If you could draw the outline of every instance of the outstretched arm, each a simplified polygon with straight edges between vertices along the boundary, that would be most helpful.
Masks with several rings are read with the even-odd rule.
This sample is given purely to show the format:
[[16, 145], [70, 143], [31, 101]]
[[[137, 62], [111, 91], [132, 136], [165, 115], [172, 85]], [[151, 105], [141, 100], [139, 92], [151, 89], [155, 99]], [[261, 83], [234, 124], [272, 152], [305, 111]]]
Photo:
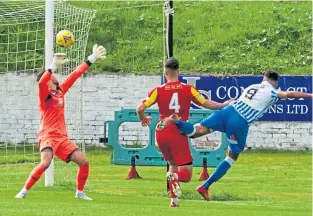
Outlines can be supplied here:
[[51, 69], [47, 69], [49, 70], [45, 72], [40, 79], [38, 83], [38, 90], [39, 102], [40, 108], [45, 102], [45, 101], [49, 94], [48, 81], [51, 79], [52, 73]]
[[60, 88], [61, 88], [64, 94], [68, 91], [70, 87], [74, 84], [76, 80], [80, 77], [88, 70], [90, 65], [96, 61], [98, 59], [105, 59], [106, 57], [106, 49], [102, 46], [98, 46], [96, 43], [93, 48], [93, 54], [89, 56], [87, 61], [82, 63], [60, 84]]
[[278, 97], [282, 99], [287, 98], [311, 98], [312, 100], [313, 95], [310, 93], [306, 93], [295, 91], [278, 91], [277, 93]]
[[212, 100], [208, 100], [201, 96], [200, 92], [195, 88], [193, 87], [191, 87], [192, 101], [197, 104], [205, 108], [213, 110], [218, 110], [223, 108], [229, 104], [232, 100], [225, 101], [224, 103], [219, 103]]
[[50, 90], [49, 92], [48, 83], [51, 78], [52, 74], [52, 73], [56, 71], [58, 67], [64, 64], [68, 61], [65, 54], [61, 53], [55, 53], [53, 57], [53, 59], [51, 65], [50, 65], [48, 70], [43, 73], [45, 74], [43, 74], [38, 82], [38, 88], [39, 102], [39, 106], [42, 107], [44, 106], [46, 98], [48, 97]]
[[88, 70], [90, 65], [92, 64], [91, 62], [87, 60], [87, 61], [80, 64], [65, 80], [61, 83], [59, 87], [61, 88], [64, 94], [68, 91], [70, 87], [74, 84], [76, 80], [80, 77]]
[[202, 107], [213, 110], [218, 110], [223, 108], [228, 105], [229, 105], [232, 100], [228, 100], [223, 103], [219, 103], [212, 100], [206, 100], [204, 104], [202, 104]]

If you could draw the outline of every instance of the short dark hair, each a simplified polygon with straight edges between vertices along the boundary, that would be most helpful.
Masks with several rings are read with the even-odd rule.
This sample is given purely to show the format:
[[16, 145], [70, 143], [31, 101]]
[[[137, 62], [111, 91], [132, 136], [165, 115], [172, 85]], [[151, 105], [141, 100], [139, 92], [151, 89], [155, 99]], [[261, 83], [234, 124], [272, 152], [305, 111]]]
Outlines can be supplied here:
[[179, 61], [176, 59], [172, 57], [171, 57], [167, 59], [164, 64], [165, 68], [171, 70], [178, 70], [179, 68]]
[[270, 70], [269, 70], [265, 72], [264, 75], [266, 77], [271, 80], [276, 81], [278, 81], [279, 77], [279, 76], [278, 72]]
[[37, 82], [39, 82], [41, 78], [45, 72], [45, 71], [44, 67], [37, 75], [37, 79], [36, 77]]

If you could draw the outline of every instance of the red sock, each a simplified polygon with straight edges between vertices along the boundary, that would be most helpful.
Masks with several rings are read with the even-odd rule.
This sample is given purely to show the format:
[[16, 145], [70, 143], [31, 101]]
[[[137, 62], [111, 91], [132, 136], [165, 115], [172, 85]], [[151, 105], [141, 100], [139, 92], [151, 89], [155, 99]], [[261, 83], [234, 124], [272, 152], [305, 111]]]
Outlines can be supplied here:
[[26, 182], [25, 187], [24, 185], [25, 189], [29, 190], [40, 178], [42, 174], [46, 169], [46, 168], [42, 166], [40, 164], [36, 166], [32, 171], [29, 177]]
[[172, 184], [169, 183], [170, 193], [170, 197], [172, 198], [176, 198], [177, 197], [174, 193], [172, 188]]
[[170, 191], [170, 197], [172, 198], [176, 198], [178, 197], [174, 194], [173, 189], [173, 184], [178, 182], [177, 177], [177, 173], [174, 173], [175, 177], [176, 175], [175, 180], [168, 180], [169, 187]]
[[82, 191], [84, 190], [84, 187], [88, 178], [89, 172], [89, 165], [85, 166], [79, 166], [77, 174], [77, 190]]
[[190, 171], [186, 169], [181, 169], [183, 170], [180, 170], [177, 172], [178, 176], [178, 181], [181, 182], [189, 182], [191, 179], [191, 175]]

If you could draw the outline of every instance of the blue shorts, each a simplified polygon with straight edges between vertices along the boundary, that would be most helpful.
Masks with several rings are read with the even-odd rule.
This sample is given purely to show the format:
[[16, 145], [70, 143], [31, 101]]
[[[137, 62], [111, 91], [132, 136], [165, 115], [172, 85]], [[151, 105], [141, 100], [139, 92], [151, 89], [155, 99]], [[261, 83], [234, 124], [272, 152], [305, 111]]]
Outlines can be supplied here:
[[200, 122], [201, 125], [211, 129], [214, 131], [219, 131], [225, 133], [227, 137], [229, 150], [233, 153], [239, 153], [243, 151], [245, 147], [248, 133], [249, 126], [247, 122], [235, 109], [235, 108], [230, 105], [220, 110], [216, 111], [208, 117], [204, 119]]

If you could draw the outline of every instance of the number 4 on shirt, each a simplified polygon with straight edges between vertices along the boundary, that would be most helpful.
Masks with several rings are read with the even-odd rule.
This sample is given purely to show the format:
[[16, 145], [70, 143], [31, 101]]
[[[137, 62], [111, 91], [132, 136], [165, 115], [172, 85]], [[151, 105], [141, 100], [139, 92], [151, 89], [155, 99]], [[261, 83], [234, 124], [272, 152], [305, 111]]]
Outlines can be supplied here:
[[178, 93], [176, 92], [177, 93], [173, 93], [172, 97], [169, 104], [169, 109], [171, 110], [175, 110], [175, 113], [179, 113], [180, 106], [179, 104], [178, 97]]

